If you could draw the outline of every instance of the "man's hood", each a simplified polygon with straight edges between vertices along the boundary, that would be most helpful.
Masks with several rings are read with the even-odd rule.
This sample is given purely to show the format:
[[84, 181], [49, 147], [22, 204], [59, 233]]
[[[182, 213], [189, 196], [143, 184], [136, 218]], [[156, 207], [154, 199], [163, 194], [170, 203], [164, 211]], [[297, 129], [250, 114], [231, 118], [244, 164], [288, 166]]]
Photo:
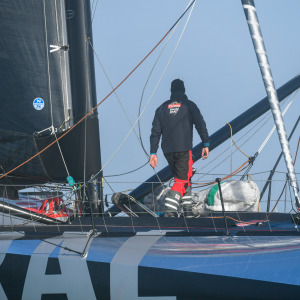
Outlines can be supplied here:
[[188, 100], [188, 99], [186, 95], [184, 92], [177, 91], [173, 93], [172, 92], [170, 99], [172, 101], [181, 101]]

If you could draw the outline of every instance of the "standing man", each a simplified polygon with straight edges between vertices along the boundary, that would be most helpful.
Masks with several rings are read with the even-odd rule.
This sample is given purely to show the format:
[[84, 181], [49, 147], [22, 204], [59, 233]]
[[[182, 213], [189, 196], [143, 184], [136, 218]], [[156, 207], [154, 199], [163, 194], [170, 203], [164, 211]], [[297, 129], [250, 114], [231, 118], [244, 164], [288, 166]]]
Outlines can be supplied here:
[[165, 196], [165, 217], [173, 217], [177, 216], [177, 212], [182, 199], [183, 208], [185, 216], [191, 216], [192, 212], [191, 185], [190, 180], [192, 176], [192, 167], [193, 163], [192, 154], [193, 124], [200, 136], [204, 146], [202, 153], [203, 160], [207, 158], [209, 154], [209, 138], [205, 122], [196, 104], [188, 99], [185, 93], [184, 81], [176, 79], [171, 82], [171, 98], [157, 108], [152, 125], [150, 140], [150, 164], [154, 169], [157, 165], [157, 151], [160, 139], [162, 135], [162, 141], [161, 146], [165, 157], [173, 173], [175, 182], [172, 187]]

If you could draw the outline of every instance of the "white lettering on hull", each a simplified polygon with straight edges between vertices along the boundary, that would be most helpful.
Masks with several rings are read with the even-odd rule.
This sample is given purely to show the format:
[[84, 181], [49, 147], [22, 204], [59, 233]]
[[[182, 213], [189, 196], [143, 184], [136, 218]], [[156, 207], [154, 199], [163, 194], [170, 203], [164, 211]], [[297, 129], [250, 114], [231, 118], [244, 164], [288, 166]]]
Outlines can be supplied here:
[[63, 259], [59, 260], [61, 270], [61, 274], [49, 275], [45, 275], [49, 255], [50, 255], [56, 246], [45, 243], [41, 243], [36, 249], [32, 255], [30, 261], [24, 286], [23, 295], [22, 300], [32, 299], [33, 300], [40, 300], [42, 294], [67, 294], [68, 299], [83, 299], [96, 300], [96, 298], [92, 284], [86, 261], [77, 254], [65, 255]]
[[110, 288], [111, 300], [129, 299], [132, 300], [176, 300], [176, 296], [156, 297], [138, 297], [138, 266], [145, 255], [148, 251], [165, 233], [158, 231], [150, 231], [149, 233], [140, 233], [148, 236], [146, 237], [137, 235], [128, 239], [120, 248], [112, 260], [110, 267]]

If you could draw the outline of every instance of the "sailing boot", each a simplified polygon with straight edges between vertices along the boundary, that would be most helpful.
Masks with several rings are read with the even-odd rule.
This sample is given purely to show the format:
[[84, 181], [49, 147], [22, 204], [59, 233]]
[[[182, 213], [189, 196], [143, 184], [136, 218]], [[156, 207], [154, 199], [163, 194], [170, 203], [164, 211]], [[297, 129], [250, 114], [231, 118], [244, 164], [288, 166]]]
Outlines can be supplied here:
[[164, 217], [177, 217], [178, 215], [177, 211], [181, 201], [181, 194], [178, 192], [173, 190], [169, 190], [166, 195], [165, 198], [165, 210]]
[[193, 202], [192, 199], [192, 190], [191, 186], [188, 186], [186, 190], [186, 192], [182, 198], [182, 203], [183, 213], [186, 218], [190, 218], [194, 216], [193, 212], [192, 211]]

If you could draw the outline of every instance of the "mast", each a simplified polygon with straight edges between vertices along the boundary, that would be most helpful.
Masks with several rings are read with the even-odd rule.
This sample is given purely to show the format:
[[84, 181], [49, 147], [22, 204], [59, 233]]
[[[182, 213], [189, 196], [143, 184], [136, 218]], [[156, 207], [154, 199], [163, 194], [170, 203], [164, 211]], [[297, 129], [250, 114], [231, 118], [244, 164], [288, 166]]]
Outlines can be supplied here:
[[[94, 107], [97, 105], [95, 77], [93, 50], [89, 44], [93, 42], [92, 37], [92, 29], [90, 1], [74, 0], [66, 0], [66, 5], [67, 23], [70, 52], [71, 86], [73, 104], [74, 124], [78, 121]], [[101, 169], [100, 150], [99, 125], [97, 110], [95, 111], [83, 121], [82, 128], [85, 138], [82, 140], [84, 157], [84, 171], [87, 175], [89, 170], [95, 170], [94, 174]], [[102, 199], [102, 188], [98, 181], [102, 176], [102, 172], [100, 176], [87, 184], [88, 197], [91, 205], [91, 210], [95, 213], [99, 212], [100, 204], [100, 199]], [[84, 179], [88, 181], [93, 173]]]
[[277, 94], [274, 83], [273, 78], [264, 43], [258, 19], [257, 17], [255, 5], [253, 0], [242, 0], [242, 3], [247, 21], [255, 52], [262, 76], [267, 94], [268, 99], [277, 130], [285, 161], [287, 167], [291, 185], [293, 189], [295, 197], [295, 201], [298, 208], [300, 208], [299, 197], [298, 195], [299, 189], [296, 176], [294, 169], [293, 163], [286, 132], [283, 119], [280, 108]]

